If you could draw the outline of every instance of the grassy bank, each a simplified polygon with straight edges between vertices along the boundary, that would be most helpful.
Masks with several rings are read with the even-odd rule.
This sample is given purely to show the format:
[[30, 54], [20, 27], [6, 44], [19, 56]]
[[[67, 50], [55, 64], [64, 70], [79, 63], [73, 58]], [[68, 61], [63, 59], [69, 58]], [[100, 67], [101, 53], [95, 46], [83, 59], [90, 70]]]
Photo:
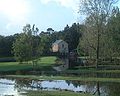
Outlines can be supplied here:
[[31, 96], [93, 96], [91, 94], [83, 93], [77, 93], [65, 91], [27, 91], [29, 92], [24, 94], [24, 95]]
[[104, 73], [102, 74], [107, 73], [120, 73], [120, 70], [98, 70], [94, 68], [95, 69], [74, 69], [76, 70], [70, 69], [63, 72], [70, 73]]
[[[55, 56], [49, 56], [47, 57], [48, 56], [39, 58], [37, 65], [33, 67], [32, 62], [31, 64], [31, 60], [29, 63], [24, 62], [23, 64], [19, 64], [18, 62], [0, 62], [0, 71], [1, 73], [6, 72], [9, 74], [9, 72], [14, 71], [13, 73], [18, 74], [19, 74], [21, 73], [16, 71], [24, 71], [26, 72], [30, 70], [33, 70], [33, 68], [39, 71], [37, 72], [39, 73], [32, 73], [35, 74], [41, 74], [43, 73], [47, 75], [49, 74], [50, 75], [64, 75], [64, 76], [68, 75], [66, 76], [71, 75], [76, 75], [80, 76], [84, 75], [83, 76], [85, 75], [87, 78], [87, 76], [92, 77], [95, 72], [96, 75], [96, 73], [100, 74], [101, 77], [106, 77], [106, 75], [109, 79], [109, 77], [111, 78], [115, 77], [116, 78], [120, 77], [118, 75], [120, 74], [120, 70], [96, 70], [95, 68], [91, 68], [91, 66], [89, 69], [89, 66], [84, 67], [84, 66], [79, 67], [78, 69], [74, 68], [73, 69], [69, 69], [63, 72], [55, 72], [53, 68], [53, 65], [54, 67], [57, 59]], [[101, 76], [101, 74], [103, 75], [105, 76]], [[93, 76], [96, 77], [96, 76], [97, 75]]]
[[8, 75], [5, 77], [19, 78], [27, 78], [32, 79], [36, 79], [40, 80], [38, 79], [47, 80], [72, 80], [85, 81], [98, 82], [115, 82], [120, 83], [120, 78], [104, 78], [90, 77], [83, 77], [85, 78], [81, 77], [77, 77], [73, 76], [75, 77], [61, 76], [42, 76], [28, 75]]
[[[25, 62], [23, 64], [19, 64], [19, 62], [0, 62], [0, 72], [8, 71], [12, 71], [25, 70], [29, 70], [33, 69], [33, 64], [32, 66], [31, 60], [29, 63]], [[50, 66], [49, 67], [53, 65], [54, 64], [55, 64], [56, 57], [52, 56], [48, 56], [50, 57], [41, 57], [38, 61], [38, 65], [37, 63], [36, 68], [41, 68], [42, 69], [43, 67], [43, 71], [44, 70], [43, 66], [44, 67]]]

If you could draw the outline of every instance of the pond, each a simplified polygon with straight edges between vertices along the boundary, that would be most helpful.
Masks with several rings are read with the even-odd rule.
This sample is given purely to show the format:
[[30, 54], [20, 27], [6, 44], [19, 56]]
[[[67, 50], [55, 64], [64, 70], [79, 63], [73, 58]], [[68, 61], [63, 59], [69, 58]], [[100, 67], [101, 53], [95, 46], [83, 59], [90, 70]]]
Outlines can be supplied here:
[[111, 83], [105, 82], [107, 83], [99, 82], [87, 82], [77, 81], [55, 80], [50, 81], [44, 80], [40, 80], [24, 79], [16, 79], [4, 78], [0, 78], [0, 96], [21, 96], [22, 93], [26, 93], [29, 90], [46, 90], [50, 91], [59, 90], [70, 91], [82, 93], [90, 93], [94, 95], [92, 96], [119, 96], [120, 92], [120, 83]]

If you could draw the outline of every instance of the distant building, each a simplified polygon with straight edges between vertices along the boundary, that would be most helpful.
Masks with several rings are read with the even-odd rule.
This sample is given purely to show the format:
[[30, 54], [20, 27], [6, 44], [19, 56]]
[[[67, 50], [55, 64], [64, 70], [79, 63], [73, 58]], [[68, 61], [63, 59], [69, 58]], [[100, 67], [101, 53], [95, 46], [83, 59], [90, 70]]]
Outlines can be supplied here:
[[56, 40], [52, 45], [52, 51], [55, 52], [64, 53], [68, 53], [69, 52], [68, 47], [68, 43], [62, 40]]

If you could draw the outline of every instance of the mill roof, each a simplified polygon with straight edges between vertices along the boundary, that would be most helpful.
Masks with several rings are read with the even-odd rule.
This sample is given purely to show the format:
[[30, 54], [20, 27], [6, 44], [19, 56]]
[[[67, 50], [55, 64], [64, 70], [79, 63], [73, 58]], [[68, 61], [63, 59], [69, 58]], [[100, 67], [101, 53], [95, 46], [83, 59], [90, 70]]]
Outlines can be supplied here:
[[56, 40], [53, 44], [54, 46], [54, 44], [58, 44], [64, 40]]

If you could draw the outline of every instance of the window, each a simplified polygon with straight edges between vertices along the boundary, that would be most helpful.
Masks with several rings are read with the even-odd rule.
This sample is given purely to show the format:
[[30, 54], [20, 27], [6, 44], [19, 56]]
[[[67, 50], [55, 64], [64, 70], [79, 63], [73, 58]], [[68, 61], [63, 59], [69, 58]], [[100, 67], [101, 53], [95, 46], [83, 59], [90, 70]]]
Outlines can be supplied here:
[[64, 44], [62, 44], [62, 48], [64, 48]]

